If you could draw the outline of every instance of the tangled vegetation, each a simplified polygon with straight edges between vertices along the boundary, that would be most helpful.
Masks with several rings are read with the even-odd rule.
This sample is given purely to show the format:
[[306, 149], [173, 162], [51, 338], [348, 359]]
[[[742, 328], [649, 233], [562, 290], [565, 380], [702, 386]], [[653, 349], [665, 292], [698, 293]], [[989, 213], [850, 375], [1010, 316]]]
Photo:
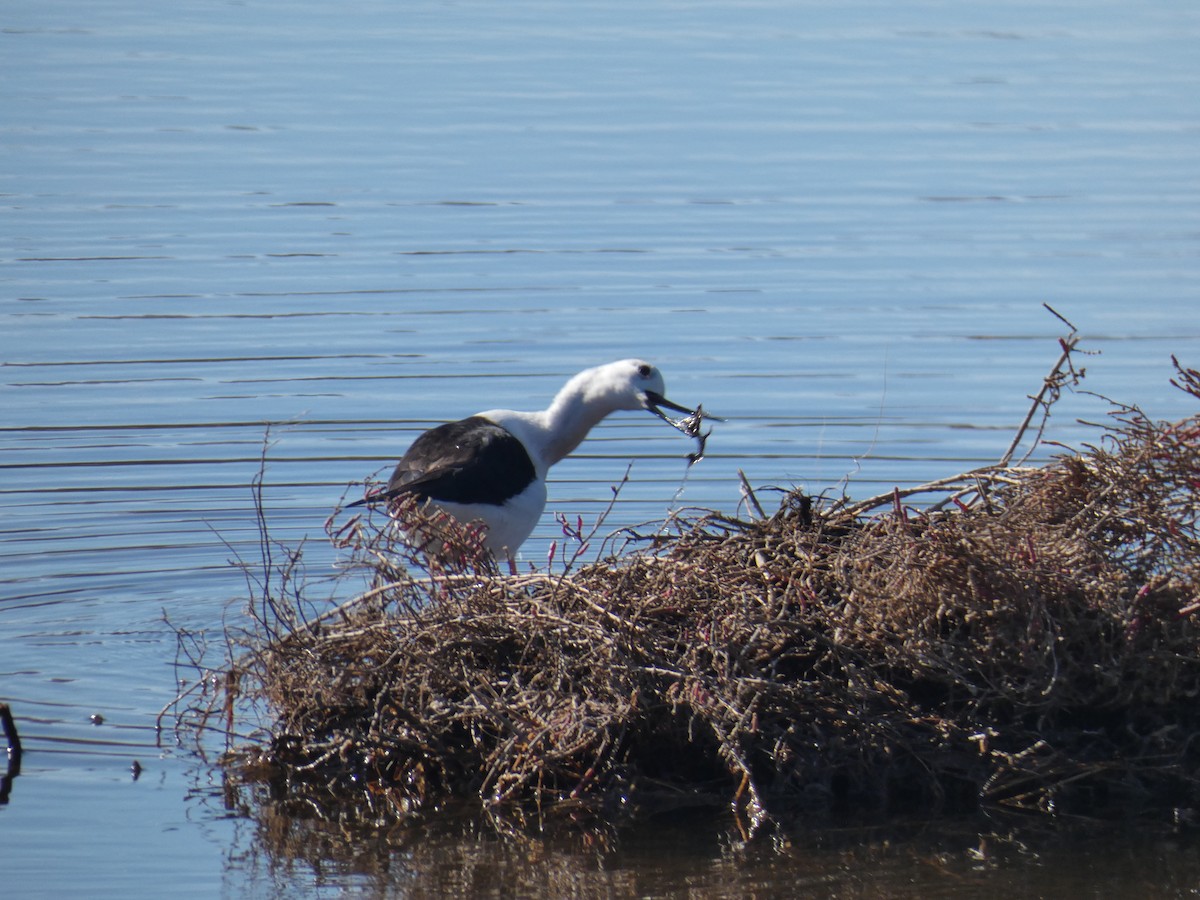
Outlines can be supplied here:
[[[887, 812], [1001, 805], [1045, 812], [1182, 814], [1199, 805], [1200, 587], [1200, 417], [1168, 425], [1123, 408], [1097, 444], [1035, 468], [1004, 464], [873, 499], [825, 501], [789, 492], [776, 513], [739, 519], [707, 510], [675, 517], [633, 550], [588, 564], [515, 575], [498, 573], [471, 528], [443, 522], [438, 552], [406, 546], [383, 515], [331, 520], [331, 536], [372, 579], [370, 590], [334, 610], [305, 618], [301, 598], [283, 582], [253, 603], [256, 626], [222, 667], [224, 691], [181, 702], [192, 722], [212, 728], [220, 713], [231, 731], [241, 702], [266, 704], [267, 731], [229, 757], [244, 774], [317, 784], [399, 818], [465, 798], [512, 815], [610, 821], [690, 805], [723, 805], [747, 835], [771, 821], [841, 809]], [[1178, 366], [1177, 387], [1200, 400], [1200, 374]]]

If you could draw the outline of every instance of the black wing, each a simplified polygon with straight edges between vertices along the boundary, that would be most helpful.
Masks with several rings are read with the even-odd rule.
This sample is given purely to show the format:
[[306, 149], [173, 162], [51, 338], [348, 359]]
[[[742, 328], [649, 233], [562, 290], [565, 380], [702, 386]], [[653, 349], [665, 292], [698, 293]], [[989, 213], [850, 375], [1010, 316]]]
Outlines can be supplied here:
[[438, 426], [423, 433], [414, 441], [395, 468], [386, 489], [352, 505], [382, 501], [406, 494], [412, 494], [420, 498], [462, 503], [480, 503], [500, 505], [523, 489], [536, 478], [536, 472], [526, 449], [509, 431], [483, 417], [473, 416], [462, 420]]

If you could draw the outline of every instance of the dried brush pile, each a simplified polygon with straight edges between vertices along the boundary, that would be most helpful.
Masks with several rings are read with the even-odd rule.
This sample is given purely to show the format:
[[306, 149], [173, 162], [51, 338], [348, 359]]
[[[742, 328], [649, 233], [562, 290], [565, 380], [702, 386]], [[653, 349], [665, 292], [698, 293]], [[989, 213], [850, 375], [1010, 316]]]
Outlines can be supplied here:
[[[1200, 807], [1200, 534], [1200, 417], [1163, 425], [1127, 408], [1096, 446], [1038, 468], [998, 467], [860, 503], [816, 501], [791, 493], [772, 516], [742, 520], [708, 512], [673, 519], [637, 552], [558, 572], [500, 575], [479, 556], [477, 534], [453, 526], [442, 553], [425, 554], [399, 544], [390, 525], [353, 517], [334, 536], [374, 577], [373, 589], [329, 614], [302, 621], [297, 604], [275, 595], [259, 604], [259, 630], [228, 667], [229, 684], [270, 706], [269, 738], [238, 756], [277, 776], [314, 780], [401, 815], [454, 798], [475, 798], [489, 809], [616, 818], [687, 804], [729, 803], [747, 832], [774, 818], [844, 808], [889, 811], [997, 804], [1094, 814]], [[1177, 385], [1200, 400], [1200, 375], [1181, 368]]]

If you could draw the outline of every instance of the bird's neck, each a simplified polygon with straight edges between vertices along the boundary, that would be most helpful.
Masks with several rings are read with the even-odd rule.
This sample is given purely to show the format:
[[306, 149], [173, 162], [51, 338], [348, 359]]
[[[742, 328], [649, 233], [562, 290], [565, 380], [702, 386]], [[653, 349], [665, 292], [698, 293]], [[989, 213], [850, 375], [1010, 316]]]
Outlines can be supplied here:
[[586, 437], [590, 430], [613, 410], [594, 402], [588, 404], [580, 394], [560, 394], [548, 409], [538, 414], [545, 438], [543, 454], [547, 466], [553, 465], [573, 452]]
[[590, 430], [609, 414], [627, 406], [622, 394], [594, 384], [591, 369], [576, 376], [561, 389], [547, 409], [539, 412], [521, 412], [509, 410], [495, 410], [479, 414], [505, 427], [521, 441], [530, 453], [539, 477], [544, 478], [549, 468], [573, 452], [586, 437]]

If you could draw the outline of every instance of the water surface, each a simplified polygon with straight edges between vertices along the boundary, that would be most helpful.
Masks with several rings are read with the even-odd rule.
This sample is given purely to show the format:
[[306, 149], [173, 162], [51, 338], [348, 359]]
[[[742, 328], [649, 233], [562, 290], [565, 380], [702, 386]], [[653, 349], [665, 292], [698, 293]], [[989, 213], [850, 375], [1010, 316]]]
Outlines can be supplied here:
[[[321, 524], [351, 483], [387, 469], [420, 429], [488, 407], [539, 408], [575, 370], [614, 358], [643, 355], [663, 367], [672, 398], [724, 415], [703, 462], [687, 471], [688, 442], [648, 416], [616, 415], [554, 472], [550, 507], [523, 558], [540, 566], [561, 513], [594, 522], [633, 461], [608, 527], [656, 521], [681, 504], [737, 511], [739, 468], [755, 484], [866, 496], [997, 460], [1055, 357], [1063, 325], [1041, 308], [1048, 302], [1078, 326], [1090, 351], [1085, 387], [1169, 419], [1195, 411], [1168, 383], [1172, 352], [1194, 367], [1200, 358], [1197, 146], [1200, 12], [1172, 2], [845, 3], [443, 3], [184, 2], [154, 12], [122, 0], [18, 3], [0, 24], [0, 349], [0, 498], [0, 698], [12, 704], [29, 752], [0, 825], [5, 878], [21, 894], [159, 895], [165, 882], [195, 896], [269, 894], [281, 887], [259, 867], [291, 866], [225, 798], [218, 771], [155, 743], [155, 719], [176, 684], [174, 625], [210, 633], [240, 616], [245, 580], [230, 561], [259, 559], [250, 485], [262, 467], [271, 535], [305, 549], [314, 582], [333, 571]], [[553, 851], [532, 876], [657, 896], [681, 890], [699, 865], [704, 892], [729, 882], [769, 893], [797, 873], [772, 854], [740, 882], [718, 837], [679, 847], [629, 857], [622, 880], [595, 880], [604, 867], [579, 851]], [[814, 881], [813, 892], [894, 895], [919, 871], [927, 893], [955, 889], [973, 850], [953, 842], [936, 845], [956, 862], [930, 870], [926, 847], [862, 863], [881, 881]], [[1105, 885], [1112, 847], [1080, 841], [1007, 856], [986, 874], [1048, 894], [1042, 875], [1077, 870], [1080, 893]], [[1190, 841], [1173, 846], [1118, 843], [1151, 894], [1193, 880]], [[383, 892], [419, 894], [449, 883], [427, 858], [392, 858], [384, 845], [367, 846]], [[1092, 439], [1108, 405], [1079, 393], [1055, 406], [1047, 437], [1069, 443]], [[362, 878], [332, 858], [298, 864], [285, 881], [290, 892], [359, 890]], [[503, 842], [488, 865], [511, 877]]]

